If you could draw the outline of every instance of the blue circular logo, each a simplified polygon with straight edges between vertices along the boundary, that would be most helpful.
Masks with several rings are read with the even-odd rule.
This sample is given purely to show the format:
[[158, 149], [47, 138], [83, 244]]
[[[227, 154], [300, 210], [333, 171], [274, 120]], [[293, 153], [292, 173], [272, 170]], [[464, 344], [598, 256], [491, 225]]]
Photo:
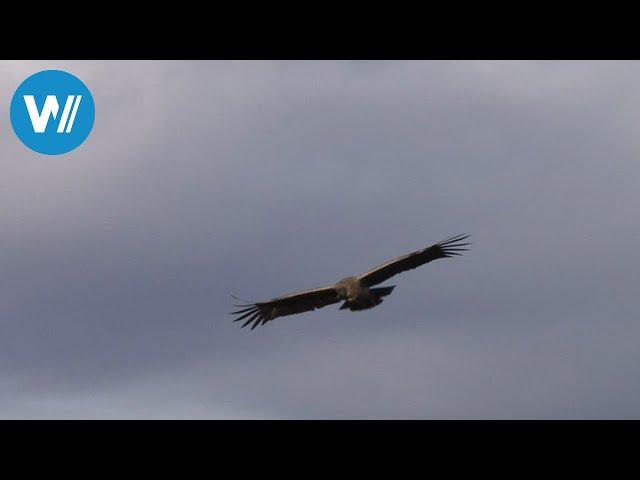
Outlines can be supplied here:
[[16, 135], [27, 147], [42, 154], [53, 155], [63, 154], [72, 151], [85, 141], [92, 129], [95, 117], [95, 107], [92, 95], [84, 83], [72, 74], [58, 70], [45, 70], [32, 75], [22, 82], [15, 92], [10, 105], [10, 119]]

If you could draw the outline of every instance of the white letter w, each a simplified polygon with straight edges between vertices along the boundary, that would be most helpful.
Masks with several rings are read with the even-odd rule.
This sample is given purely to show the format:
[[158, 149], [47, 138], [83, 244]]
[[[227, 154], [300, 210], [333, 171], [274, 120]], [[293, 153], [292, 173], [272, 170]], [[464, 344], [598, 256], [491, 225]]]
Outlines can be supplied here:
[[[41, 112], [39, 114], [33, 95], [24, 95], [23, 97], [35, 133], [44, 133], [46, 129], [50, 115], [56, 118], [59, 110], [59, 105], [56, 96], [49, 94], [46, 98]], [[68, 95], [58, 127], [57, 132], [62, 133], [67, 126], [66, 133], [70, 132], [74, 121], [81, 98], [81, 96]], [[73, 112], [71, 112], [71, 117], [69, 120], [69, 114], [73, 104]], [[76, 100], [74, 105], [74, 99]]]

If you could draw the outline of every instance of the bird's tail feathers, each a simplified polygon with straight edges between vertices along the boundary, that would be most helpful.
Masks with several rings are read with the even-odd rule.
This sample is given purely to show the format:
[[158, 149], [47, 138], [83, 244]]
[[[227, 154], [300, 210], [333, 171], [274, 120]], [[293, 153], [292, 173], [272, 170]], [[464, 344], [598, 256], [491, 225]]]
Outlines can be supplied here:
[[392, 293], [392, 292], [395, 287], [395, 285], [391, 285], [393, 286], [371, 288], [370, 291], [375, 295], [378, 297], [383, 297], [388, 295]]

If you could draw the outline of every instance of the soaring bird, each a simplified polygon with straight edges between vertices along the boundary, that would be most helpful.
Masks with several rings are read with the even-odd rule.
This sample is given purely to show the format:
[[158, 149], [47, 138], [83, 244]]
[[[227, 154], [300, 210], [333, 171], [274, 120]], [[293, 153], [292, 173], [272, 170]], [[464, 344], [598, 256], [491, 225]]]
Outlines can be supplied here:
[[242, 308], [230, 314], [239, 315], [234, 321], [246, 320], [242, 327], [251, 324], [252, 331], [257, 325], [262, 325], [278, 317], [310, 311], [343, 301], [341, 308], [353, 311], [366, 310], [382, 303], [383, 297], [391, 294], [396, 285], [381, 287], [373, 287], [404, 271], [411, 270], [437, 259], [453, 257], [461, 254], [470, 243], [463, 243], [470, 235], [461, 234], [454, 236], [423, 249], [390, 260], [360, 275], [347, 277], [339, 281], [335, 285], [322, 287], [278, 297], [267, 301], [233, 306]]

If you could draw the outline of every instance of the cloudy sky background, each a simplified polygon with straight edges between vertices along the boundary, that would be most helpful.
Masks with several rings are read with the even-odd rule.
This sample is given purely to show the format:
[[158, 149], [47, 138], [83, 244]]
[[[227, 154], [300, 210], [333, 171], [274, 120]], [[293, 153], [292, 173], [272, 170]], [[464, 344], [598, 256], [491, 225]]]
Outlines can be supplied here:
[[[0, 418], [640, 418], [639, 239], [640, 235], [640, 62], [115, 62], [4, 62], [0, 62], [0, 167]], [[474, 244], [466, 256], [434, 263], [391, 279], [398, 287], [379, 308], [359, 313], [340, 312], [336, 307], [280, 319], [251, 332], [230, 321], [231, 293], [255, 301], [330, 282], [460, 232], [471, 233]], [[14, 90], [28, 75], [50, 67], [66, 70], [84, 80], [95, 98], [96, 120], [92, 134], [79, 149], [60, 157], [41, 156], [24, 147], [10, 129], [8, 108]]]

